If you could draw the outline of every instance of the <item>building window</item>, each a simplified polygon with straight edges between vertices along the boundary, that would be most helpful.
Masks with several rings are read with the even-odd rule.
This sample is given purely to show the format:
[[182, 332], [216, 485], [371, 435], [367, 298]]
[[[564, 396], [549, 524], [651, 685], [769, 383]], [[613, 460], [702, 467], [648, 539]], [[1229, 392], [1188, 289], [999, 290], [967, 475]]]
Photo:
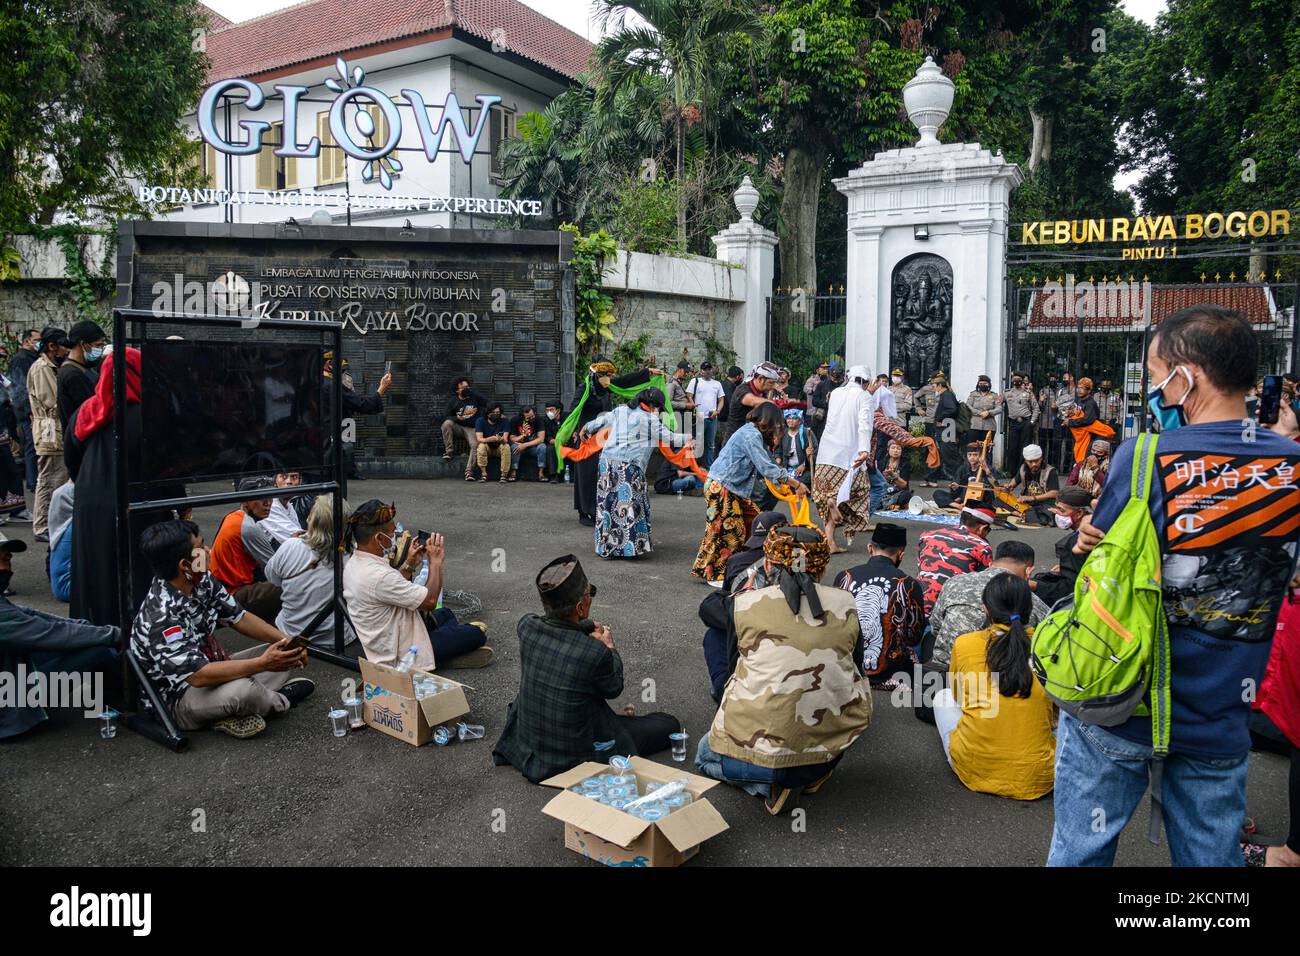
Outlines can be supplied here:
[[498, 179], [502, 174], [502, 167], [500, 157], [500, 147], [508, 139], [513, 138], [516, 134], [515, 122], [516, 114], [514, 110], [495, 105], [490, 108], [489, 125], [491, 164], [491, 176]]
[[218, 160], [216, 148], [207, 143], [202, 143], [199, 160], [199, 172], [201, 180], [201, 188], [216, 189], [218, 180]]
[[274, 150], [283, 144], [283, 123], [274, 123], [269, 130], [262, 150], [256, 154], [256, 188], [260, 190], [290, 190], [298, 188], [296, 159], [276, 156]]
[[338, 145], [332, 134], [329, 124], [329, 111], [322, 111], [317, 114], [316, 134], [321, 144], [321, 150], [316, 162], [317, 170], [317, 186], [343, 183], [346, 178], [346, 155]]

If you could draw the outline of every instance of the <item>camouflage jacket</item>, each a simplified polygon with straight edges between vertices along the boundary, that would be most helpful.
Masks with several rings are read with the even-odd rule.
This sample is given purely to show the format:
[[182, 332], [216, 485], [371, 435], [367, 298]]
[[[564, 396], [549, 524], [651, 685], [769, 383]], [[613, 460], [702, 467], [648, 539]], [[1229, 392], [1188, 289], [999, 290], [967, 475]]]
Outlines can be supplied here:
[[[989, 626], [983, 600], [983, 593], [990, 580], [999, 574], [1012, 573], [1003, 568], [990, 567], [983, 570], [954, 576], [944, 583], [930, 615], [930, 626], [935, 638], [932, 654], [928, 662], [931, 666], [948, 667], [952, 649], [958, 637], [964, 634], [979, 631]], [[1047, 605], [1035, 593], [1032, 597], [1032, 618], [1025, 625], [1036, 627], [1049, 612]]]
[[859, 638], [859, 621], [853, 594], [820, 584], [816, 588], [825, 613], [823, 622], [810, 618], [806, 599], [798, 616], [792, 615], [779, 587], [771, 586], [738, 594], [734, 601], [734, 618], [739, 656], [734, 673], [728, 681], [710, 732], [709, 745], [717, 754], [772, 768], [821, 764], [844, 752], [870, 723], [872, 708], [870, 685], [853, 663], [853, 653]]

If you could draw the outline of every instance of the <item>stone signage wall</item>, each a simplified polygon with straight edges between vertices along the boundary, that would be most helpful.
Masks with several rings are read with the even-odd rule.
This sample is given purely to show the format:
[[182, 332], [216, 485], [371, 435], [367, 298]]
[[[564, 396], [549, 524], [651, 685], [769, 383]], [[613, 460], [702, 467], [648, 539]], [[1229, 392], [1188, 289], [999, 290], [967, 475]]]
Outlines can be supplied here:
[[394, 380], [383, 415], [359, 420], [354, 452], [369, 474], [420, 475], [441, 472], [443, 445], [440, 427], [448, 402], [450, 381], [464, 374], [485, 397], [502, 401], [510, 415], [520, 407], [560, 397], [568, 408], [573, 400], [574, 331], [572, 274], [566, 267], [569, 237], [560, 233], [316, 226], [280, 226], [186, 223], [124, 223], [118, 259], [119, 304], [157, 311], [191, 311], [203, 295], [207, 305], [249, 307], [271, 318], [341, 322], [344, 348], [358, 391], [371, 392], [390, 362]]

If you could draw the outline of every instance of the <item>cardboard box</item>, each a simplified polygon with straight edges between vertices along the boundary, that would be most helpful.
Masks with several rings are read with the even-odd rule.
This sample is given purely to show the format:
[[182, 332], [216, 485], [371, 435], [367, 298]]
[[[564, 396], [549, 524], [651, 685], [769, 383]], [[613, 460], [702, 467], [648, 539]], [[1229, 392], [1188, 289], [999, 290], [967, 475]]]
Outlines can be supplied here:
[[719, 813], [702, 795], [717, 785], [716, 781], [637, 757], [631, 757], [629, 768], [635, 775], [642, 792], [648, 782], [666, 783], [685, 778], [694, 801], [655, 822], [649, 822], [569, 790], [586, 778], [610, 771], [607, 764], [588, 762], [543, 781], [543, 785], [562, 789], [544, 808], [543, 813], [565, 823], [565, 846], [585, 857], [610, 866], [672, 867], [680, 865], [695, 856], [703, 842], [730, 828]]
[[415, 746], [422, 746], [431, 739], [433, 728], [467, 714], [470, 710], [463, 686], [440, 675], [434, 675], [441, 681], [453, 684], [452, 689], [421, 700], [415, 699], [414, 680], [427, 672], [413, 670], [403, 673], [390, 666], [359, 658], [359, 664], [364, 686], [363, 717], [367, 725]]

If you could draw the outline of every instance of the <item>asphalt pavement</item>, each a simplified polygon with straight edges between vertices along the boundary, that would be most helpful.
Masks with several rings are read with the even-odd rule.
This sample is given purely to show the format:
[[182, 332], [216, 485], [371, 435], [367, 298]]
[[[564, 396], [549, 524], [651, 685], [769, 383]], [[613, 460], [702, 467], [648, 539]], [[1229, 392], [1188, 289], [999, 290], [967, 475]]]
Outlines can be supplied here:
[[[124, 728], [111, 740], [100, 739], [97, 722], [64, 710], [30, 734], [0, 745], [0, 863], [48, 865], [591, 865], [564, 848], [562, 825], [541, 813], [554, 791], [530, 784], [510, 767], [493, 767], [490, 754], [520, 680], [515, 621], [540, 607], [532, 580], [543, 563], [568, 551], [579, 555], [600, 592], [592, 616], [609, 624], [626, 669], [624, 704], [672, 713], [682, 721], [693, 745], [715, 714], [702, 655], [698, 605], [709, 590], [688, 573], [704, 528], [702, 499], [653, 496], [653, 553], [634, 560], [600, 560], [594, 556], [592, 531], [577, 524], [570, 485], [473, 484], [450, 480], [371, 480], [352, 484], [348, 499], [395, 501], [404, 526], [442, 531], [449, 539], [445, 586], [479, 596], [497, 661], [487, 669], [448, 673], [470, 685], [471, 721], [487, 726], [484, 741], [415, 748], [371, 729], [333, 738], [327, 714], [351, 672], [314, 659], [305, 673], [317, 682], [316, 694], [285, 715], [269, 718], [266, 733], [242, 742], [208, 730], [192, 734], [189, 750], [178, 755]], [[708, 797], [731, 826], [688, 865], [1043, 865], [1054, 819], [1051, 798], [1022, 802], [969, 792], [948, 768], [935, 729], [876, 691], [873, 722], [819, 794], [800, 800], [801, 817], [770, 818], [757, 799], [721, 784]], [[1264, 836], [1278, 836], [1286, 825], [1286, 761], [1272, 755], [1252, 754], [1248, 788], [1250, 810]], [[67, 614], [48, 592], [41, 545], [15, 559], [14, 601], [53, 613]], [[1149, 809], [1146, 800], [1120, 841], [1119, 864], [1167, 866], [1168, 850], [1145, 841]], [[1043, 568], [1052, 566], [1056, 529], [993, 532], [993, 544], [1012, 534], [1033, 545]], [[826, 578], [866, 559], [861, 537], [849, 554], [834, 557]], [[915, 535], [930, 526], [910, 522], [905, 569], [915, 572]], [[210, 509], [197, 516], [210, 542], [224, 509]], [[31, 525], [9, 524], [3, 533], [32, 543]], [[224, 644], [232, 652], [250, 643], [228, 632]]]

